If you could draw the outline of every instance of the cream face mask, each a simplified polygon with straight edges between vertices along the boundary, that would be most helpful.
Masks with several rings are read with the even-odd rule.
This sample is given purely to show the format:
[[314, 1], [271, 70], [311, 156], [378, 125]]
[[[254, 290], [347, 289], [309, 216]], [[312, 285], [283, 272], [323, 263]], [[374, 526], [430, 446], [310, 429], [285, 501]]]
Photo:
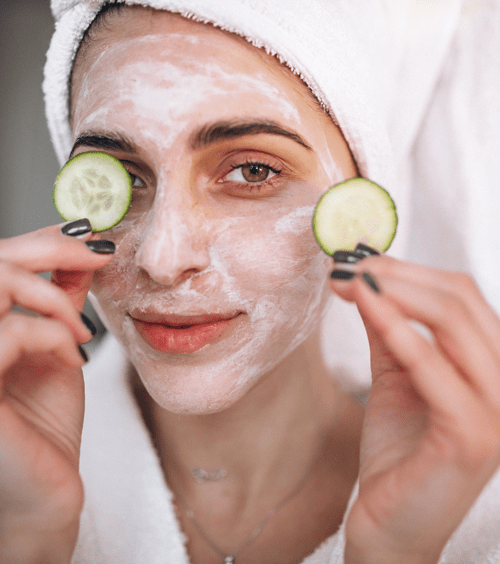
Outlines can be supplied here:
[[356, 173], [347, 146], [336, 128], [307, 95], [307, 90], [276, 62], [243, 41], [209, 27], [163, 13], [152, 31], [148, 19], [134, 16], [133, 34], [127, 28], [128, 16], [121, 15], [106, 33], [106, 42], [96, 42], [85, 55], [75, 76], [73, 129], [79, 152], [104, 147], [126, 165], [134, 180], [134, 200], [123, 222], [103, 235], [118, 244], [113, 262], [95, 276], [92, 291], [94, 304], [111, 332], [120, 340], [150, 394], [163, 407], [176, 412], [205, 413], [221, 410], [238, 400], [265, 375], [282, 370], [283, 363], [317, 327], [329, 296], [326, 284], [329, 261], [316, 244], [311, 227], [314, 204], [328, 186]]

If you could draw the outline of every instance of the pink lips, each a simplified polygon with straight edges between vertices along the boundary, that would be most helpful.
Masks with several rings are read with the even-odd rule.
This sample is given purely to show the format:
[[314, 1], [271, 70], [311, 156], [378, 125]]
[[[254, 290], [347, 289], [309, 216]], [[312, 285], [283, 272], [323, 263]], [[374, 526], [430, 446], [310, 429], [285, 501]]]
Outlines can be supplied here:
[[174, 316], [140, 315], [141, 319], [131, 315], [136, 330], [144, 341], [153, 348], [161, 352], [174, 354], [191, 353], [198, 350], [221, 337], [239, 315], [239, 313], [228, 316], [211, 315], [191, 316]]

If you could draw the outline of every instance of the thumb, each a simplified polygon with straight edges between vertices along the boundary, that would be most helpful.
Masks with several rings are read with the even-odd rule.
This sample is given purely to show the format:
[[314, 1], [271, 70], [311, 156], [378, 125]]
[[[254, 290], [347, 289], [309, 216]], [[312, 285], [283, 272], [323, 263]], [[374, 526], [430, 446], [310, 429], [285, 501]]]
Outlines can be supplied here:
[[361, 308], [358, 308], [366, 330], [370, 349], [370, 362], [372, 374], [372, 378], [376, 379], [378, 375], [390, 372], [398, 372], [402, 370], [402, 368], [390, 351], [377, 331], [370, 322], [369, 318], [365, 315], [363, 315]]
[[73, 271], [57, 270], [52, 272], [51, 277], [51, 282], [55, 284], [65, 291], [71, 299], [78, 311], [82, 311], [88, 293], [93, 279], [94, 271]]
[[385, 343], [384, 339], [378, 328], [374, 318], [377, 314], [379, 308], [367, 307], [367, 301], [376, 299], [372, 292], [366, 293], [365, 283], [361, 279], [361, 277], [355, 276], [344, 281], [332, 280], [330, 284], [333, 291], [343, 300], [356, 303], [357, 308], [364, 325], [367, 334], [370, 350], [370, 360], [372, 376], [375, 380], [378, 375], [390, 372], [398, 372], [402, 370], [400, 365]]

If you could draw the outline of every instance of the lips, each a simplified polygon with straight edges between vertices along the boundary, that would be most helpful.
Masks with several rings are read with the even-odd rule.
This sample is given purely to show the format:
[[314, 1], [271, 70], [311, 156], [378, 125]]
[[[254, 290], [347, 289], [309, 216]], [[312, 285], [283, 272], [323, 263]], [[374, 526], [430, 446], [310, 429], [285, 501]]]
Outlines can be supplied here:
[[208, 344], [216, 341], [235, 324], [240, 312], [226, 315], [209, 314], [189, 316], [171, 315], [165, 316], [154, 313], [143, 313], [131, 316], [135, 329], [144, 341], [154, 349], [164, 353], [177, 354], [183, 354], [196, 352]]

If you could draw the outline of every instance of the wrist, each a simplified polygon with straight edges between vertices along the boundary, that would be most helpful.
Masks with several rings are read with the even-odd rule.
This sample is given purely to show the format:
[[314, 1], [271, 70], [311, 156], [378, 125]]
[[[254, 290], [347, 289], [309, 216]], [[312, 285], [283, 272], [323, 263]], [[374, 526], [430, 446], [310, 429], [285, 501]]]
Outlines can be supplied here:
[[4, 518], [0, 523], [0, 562], [7, 564], [69, 564], [75, 548], [79, 529], [79, 522], [73, 523], [63, 530], [58, 531], [44, 530], [37, 530], [25, 523], [13, 522], [6, 523]]
[[407, 554], [383, 551], [370, 550], [367, 555], [361, 553], [347, 546], [346, 547], [344, 557], [344, 564], [431, 564], [438, 564], [440, 556], [439, 554], [435, 554], [431, 555], [427, 554]]

